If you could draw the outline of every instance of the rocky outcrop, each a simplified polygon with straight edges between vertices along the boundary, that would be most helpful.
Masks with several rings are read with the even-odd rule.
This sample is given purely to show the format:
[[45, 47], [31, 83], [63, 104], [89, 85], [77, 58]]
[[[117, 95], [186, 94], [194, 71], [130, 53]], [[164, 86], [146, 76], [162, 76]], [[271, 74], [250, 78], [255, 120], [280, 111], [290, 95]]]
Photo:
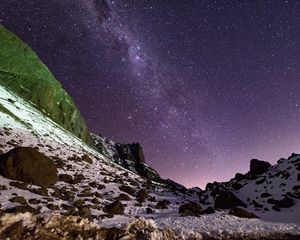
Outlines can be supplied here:
[[144, 153], [142, 147], [139, 143], [126, 144], [122, 143], [116, 143], [103, 136], [99, 134], [95, 134], [91, 133], [92, 139], [92, 143], [95, 148], [104, 155], [123, 167], [132, 171], [144, 177], [154, 181], [161, 182], [163, 181], [157, 172], [145, 163]]
[[32, 184], [43, 187], [47, 187], [55, 183], [58, 179], [57, 170], [56, 166], [52, 160], [43, 154], [39, 152], [34, 148], [28, 147], [17, 147], [4, 154], [0, 155], [0, 174], [5, 177], [11, 179], [21, 181], [30, 184]]
[[265, 173], [271, 165], [270, 163], [263, 161], [255, 159], [252, 159], [250, 163], [250, 174], [253, 176], [255, 176]]
[[49, 70], [29, 47], [13, 34], [0, 25], [0, 84], [33, 105], [37, 109], [45, 115], [61, 126], [86, 142], [90, 142], [90, 133], [81, 114], [71, 98], [52, 74]]
[[123, 159], [124, 159], [138, 163], [145, 163], [145, 161], [143, 151], [141, 146], [139, 143], [125, 144], [117, 143], [116, 145], [116, 149], [120, 158]]

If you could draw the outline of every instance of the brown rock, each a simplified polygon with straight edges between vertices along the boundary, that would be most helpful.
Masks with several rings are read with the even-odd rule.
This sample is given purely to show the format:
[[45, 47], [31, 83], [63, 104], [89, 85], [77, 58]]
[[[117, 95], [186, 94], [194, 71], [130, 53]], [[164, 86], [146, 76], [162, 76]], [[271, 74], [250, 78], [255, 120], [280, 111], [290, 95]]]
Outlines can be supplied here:
[[182, 216], [200, 216], [201, 214], [201, 210], [202, 210], [201, 206], [197, 203], [195, 202], [191, 202], [180, 206], [179, 210], [179, 214]]
[[11, 202], [19, 203], [23, 205], [26, 205], [27, 203], [26, 199], [24, 197], [20, 196], [15, 196], [17, 197], [14, 197], [8, 200]]
[[118, 200], [114, 201], [114, 202], [110, 204], [105, 206], [103, 210], [105, 212], [112, 215], [117, 214], [123, 214], [125, 209], [124, 205], [119, 201]]
[[92, 164], [93, 162], [93, 160], [91, 159], [92, 158], [87, 155], [85, 154], [81, 157], [82, 161], [88, 162], [86, 163]]
[[126, 194], [122, 193], [117, 197], [116, 196], [116, 200], [123, 201], [128, 201], [132, 199]]
[[157, 209], [167, 209], [169, 204], [171, 203], [169, 201], [164, 199], [164, 200], [158, 202], [156, 206]]
[[7, 178], [15, 180], [22, 181], [26, 183], [32, 184], [44, 187], [47, 187], [54, 184], [58, 179], [56, 166], [52, 160], [43, 154], [39, 152], [35, 149], [30, 147], [17, 147], [4, 154], [0, 155], [0, 174]]

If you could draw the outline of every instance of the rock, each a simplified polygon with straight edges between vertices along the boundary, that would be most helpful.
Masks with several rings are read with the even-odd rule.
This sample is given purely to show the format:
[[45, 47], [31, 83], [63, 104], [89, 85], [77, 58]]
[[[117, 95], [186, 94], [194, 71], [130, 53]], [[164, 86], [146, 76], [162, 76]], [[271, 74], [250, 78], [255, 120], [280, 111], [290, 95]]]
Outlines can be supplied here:
[[199, 216], [201, 215], [201, 211], [202, 209], [200, 205], [198, 203], [194, 202], [190, 202], [180, 206], [179, 208], [179, 212], [180, 216]]
[[300, 189], [300, 185], [297, 185], [293, 187], [294, 192], [295, 191], [299, 191]]
[[298, 154], [294, 153], [293, 153], [288, 157], [288, 161], [290, 159], [298, 156]]
[[71, 175], [65, 174], [60, 174], [59, 176], [59, 180], [67, 183], [72, 184], [73, 182], [73, 177]]
[[83, 174], [75, 174], [73, 182], [73, 184], [81, 183], [82, 180], [85, 180], [85, 176], [84, 178]]
[[23, 182], [10, 182], [9, 185], [23, 190], [27, 190], [27, 188], [28, 184]]
[[95, 188], [97, 188], [98, 185], [97, 182], [93, 181], [94, 182], [90, 182], [88, 183], [90, 187]]
[[279, 201], [272, 198], [271, 198], [266, 201], [270, 204], [278, 205], [279, 203]]
[[230, 209], [234, 207], [239, 206], [246, 207], [246, 204], [244, 203], [232, 193], [230, 192], [223, 191], [219, 191], [218, 195], [215, 199], [215, 203], [214, 207], [216, 208], [223, 209]]
[[43, 196], [48, 196], [48, 190], [46, 188], [42, 187], [43, 188], [37, 188], [39, 189], [33, 188], [34, 189], [29, 189], [30, 192]]
[[177, 191], [184, 192], [188, 189], [187, 188], [180, 184], [170, 179], [165, 179], [167, 180], [163, 180], [163, 183], [170, 187], [173, 191]]
[[213, 207], [209, 207], [207, 208], [203, 210], [202, 209], [202, 214], [210, 214], [215, 213], [215, 211]]
[[90, 208], [86, 206], [83, 206], [79, 207], [79, 213], [80, 217], [89, 219], [90, 220], [94, 219], [93, 218]]
[[85, 205], [85, 201], [83, 199], [79, 199], [75, 201], [73, 205], [78, 208], [79, 207]]
[[158, 202], [156, 206], [157, 209], [167, 209], [169, 204], [170, 204], [170, 201], [164, 199], [164, 200]]
[[47, 204], [47, 208], [51, 210], [59, 210], [60, 209], [58, 205], [52, 204]]
[[101, 190], [105, 188], [105, 185], [99, 184], [97, 186], [98, 191], [99, 190]]
[[237, 190], [241, 189], [243, 185], [239, 183], [236, 182], [231, 185], [231, 186], [233, 189]]
[[40, 204], [41, 201], [37, 199], [30, 199], [27, 201], [31, 204], [35, 204], [33, 205]]
[[115, 145], [118, 152], [119, 157], [123, 160], [129, 160], [131, 161], [145, 163], [143, 151], [141, 146], [139, 143], [127, 144], [121, 144], [119, 143]]
[[89, 156], [86, 154], [85, 154], [81, 157], [82, 161], [89, 163], [90, 164], [94, 163], [93, 162], [93, 161], [90, 156]]
[[49, 158], [35, 149], [30, 147], [17, 147], [4, 154], [0, 155], [0, 174], [7, 178], [24, 182], [29, 184], [33, 184], [38, 186], [45, 187], [55, 184], [58, 178], [57, 173], [57, 169], [55, 163]]
[[105, 206], [103, 210], [105, 212], [112, 215], [119, 214], [123, 214], [125, 209], [124, 205], [119, 201], [117, 200], [112, 203]]
[[271, 194], [267, 193], [262, 193], [261, 196], [262, 198], [266, 198], [272, 196]]
[[94, 198], [90, 201], [95, 204], [100, 204], [101, 202], [96, 198]]
[[234, 178], [238, 181], [240, 181], [246, 178], [245, 177], [244, 175], [240, 173], [236, 173], [235, 177]]
[[149, 191], [145, 189], [140, 189], [142, 190], [139, 190], [136, 196], [137, 201], [142, 202], [144, 202], [147, 197], [148, 197]]
[[260, 204], [254, 200], [252, 202], [254, 207], [257, 208], [263, 208], [263, 205]]
[[22, 213], [29, 212], [33, 214], [39, 214], [40, 212], [40, 211], [35, 209], [28, 205], [22, 205], [18, 206], [8, 209], [5, 210], [5, 212], [10, 213]]
[[136, 192], [134, 188], [133, 188], [129, 186], [123, 185], [119, 187], [120, 190], [127, 193], [131, 195], [135, 195]]
[[271, 165], [270, 163], [263, 161], [255, 159], [252, 159], [250, 163], [250, 173], [252, 176], [256, 176], [266, 172]]
[[20, 196], [15, 196], [17, 197], [14, 197], [8, 200], [11, 202], [19, 203], [23, 205], [26, 205], [27, 203], [26, 199], [24, 197]]
[[117, 197], [116, 196], [116, 200], [121, 201], [128, 201], [132, 199], [126, 194], [122, 193]]
[[86, 188], [84, 189], [80, 192], [81, 193], [77, 195], [80, 197], [92, 197], [93, 195], [93, 193], [92, 193], [90, 188]]
[[61, 207], [65, 210], [69, 212], [73, 211], [74, 209], [75, 208], [71, 206], [66, 204], [62, 204]]
[[264, 178], [257, 180], [256, 183], [258, 185], [263, 183], [267, 180]]
[[153, 209], [152, 209], [148, 207], [146, 209], [146, 213], [149, 214], [153, 214], [154, 213]]
[[288, 197], [284, 197], [281, 201], [280, 199], [278, 206], [281, 208], [287, 208], [291, 207], [295, 205], [294, 200]]
[[229, 211], [229, 214], [232, 215], [242, 218], [259, 218], [254, 214], [252, 213], [247, 211], [244, 209], [240, 207], [235, 207]]

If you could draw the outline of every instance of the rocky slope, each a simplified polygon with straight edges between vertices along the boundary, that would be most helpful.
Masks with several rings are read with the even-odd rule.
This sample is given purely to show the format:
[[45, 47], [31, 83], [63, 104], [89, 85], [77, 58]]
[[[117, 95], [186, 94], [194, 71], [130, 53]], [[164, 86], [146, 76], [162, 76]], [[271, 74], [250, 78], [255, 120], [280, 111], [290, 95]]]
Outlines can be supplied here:
[[79, 111], [70, 97], [61, 85], [33, 51], [24, 43], [20, 39], [0, 25], [0, 85], [10, 90], [31, 104], [51, 119], [86, 142], [89, 142], [89, 132], [84, 120]]
[[207, 184], [206, 189], [199, 194], [200, 200], [202, 204], [209, 206], [215, 209], [231, 209], [237, 207], [242, 207], [253, 213], [259, 217], [270, 221], [293, 222], [300, 223], [300, 155], [296, 154], [292, 154], [289, 158], [278, 160], [276, 165], [272, 166], [269, 163], [255, 159], [251, 160], [249, 173], [243, 174], [237, 173], [234, 178], [228, 182], [222, 183], [213, 183]]

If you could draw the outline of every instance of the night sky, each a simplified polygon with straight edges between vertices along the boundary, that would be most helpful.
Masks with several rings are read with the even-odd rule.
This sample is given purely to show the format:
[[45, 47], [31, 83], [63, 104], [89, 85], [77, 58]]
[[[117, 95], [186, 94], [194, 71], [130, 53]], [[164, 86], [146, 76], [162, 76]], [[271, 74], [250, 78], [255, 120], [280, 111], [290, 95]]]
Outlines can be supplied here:
[[0, 0], [0, 23], [15, 33], [33, 48], [71, 95], [83, 114], [91, 130], [119, 142], [140, 142], [143, 147], [147, 162], [165, 178], [170, 178], [187, 186], [197, 186], [204, 187], [207, 182], [229, 180], [235, 173], [248, 171], [250, 159], [257, 158], [275, 163], [279, 158], [288, 156], [293, 152], [300, 152], [300, 2], [296, 0], [245, 1], [181, 0], [7, 0]]

